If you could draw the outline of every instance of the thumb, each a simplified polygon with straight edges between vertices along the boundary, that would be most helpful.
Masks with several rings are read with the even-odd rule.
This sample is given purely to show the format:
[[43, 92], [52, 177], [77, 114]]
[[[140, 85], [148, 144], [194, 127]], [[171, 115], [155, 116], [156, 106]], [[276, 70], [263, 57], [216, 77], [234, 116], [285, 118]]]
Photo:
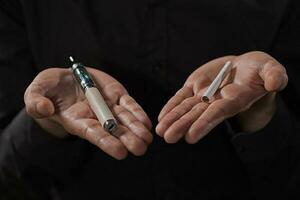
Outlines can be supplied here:
[[284, 89], [287, 86], [288, 82], [288, 77], [285, 69], [281, 64], [274, 60], [273, 60], [266, 62], [263, 66], [261, 72], [260, 70], [260, 75], [264, 82], [264, 86], [267, 91], [271, 92], [280, 91]]
[[24, 101], [26, 106], [26, 110], [30, 116], [31, 115], [34, 118], [44, 118], [52, 116], [54, 114], [55, 110], [54, 106], [50, 99], [44, 96], [45, 92], [43, 90], [37, 83], [34, 82], [29, 85], [24, 95]]

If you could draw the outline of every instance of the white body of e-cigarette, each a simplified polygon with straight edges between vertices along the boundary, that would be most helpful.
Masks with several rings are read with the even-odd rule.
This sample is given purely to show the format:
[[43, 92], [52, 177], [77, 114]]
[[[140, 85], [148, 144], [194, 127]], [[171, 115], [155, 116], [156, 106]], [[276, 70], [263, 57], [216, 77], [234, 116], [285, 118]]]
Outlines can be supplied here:
[[82, 64], [78, 62], [74, 62], [74, 60], [71, 56], [70, 59], [73, 63], [72, 68], [73, 73], [76, 79], [80, 85], [86, 97], [91, 108], [104, 129], [113, 135], [117, 128], [117, 122], [105, 101], [99, 90], [97, 89], [95, 84], [90, 75], [86, 69]]

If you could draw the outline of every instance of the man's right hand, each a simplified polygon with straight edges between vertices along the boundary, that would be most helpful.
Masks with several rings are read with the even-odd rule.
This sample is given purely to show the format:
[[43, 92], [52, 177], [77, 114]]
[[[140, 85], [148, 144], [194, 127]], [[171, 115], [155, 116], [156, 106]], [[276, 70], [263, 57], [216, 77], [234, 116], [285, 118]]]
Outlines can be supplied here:
[[148, 146], [152, 141], [152, 135], [150, 131], [152, 125], [150, 120], [139, 104], [131, 97], [123, 86], [115, 79], [101, 71], [91, 68], [87, 69], [92, 76], [119, 124], [117, 132], [118, 138], [111, 135], [104, 130], [91, 109], [84, 94], [75, 79], [70, 69], [54, 68], [50, 68], [40, 72], [26, 90], [24, 97], [27, 112], [34, 118], [41, 127], [51, 134], [59, 138], [65, 138], [70, 134], [75, 135], [87, 140], [101, 149], [108, 154], [117, 159], [124, 159], [127, 155], [128, 151], [138, 156], [144, 154]]

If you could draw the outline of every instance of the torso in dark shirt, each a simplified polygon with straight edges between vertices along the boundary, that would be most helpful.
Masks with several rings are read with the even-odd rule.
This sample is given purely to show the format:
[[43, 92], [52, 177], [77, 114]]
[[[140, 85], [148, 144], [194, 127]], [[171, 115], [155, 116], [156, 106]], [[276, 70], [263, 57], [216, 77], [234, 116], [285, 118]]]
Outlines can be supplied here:
[[[162, 106], [182, 85], [190, 73], [206, 62], [220, 56], [241, 54], [253, 50], [259, 50], [279, 54], [285, 59], [283, 51], [281, 55], [277, 50], [278, 32], [290, 1], [284, 0], [279, 1], [233, 0], [227, 1], [203, 0], [53, 0], [49, 1], [33, 0], [20, 0], [23, 17], [21, 22], [25, 24], [29, 47], [31, 51], [36, 70], [40, 71], [48, 67], [69, 67], [68, 56], [72, 55], [87, 65], [104, 71], [113, 76], [123, 84], [129, 92], [142, 106], [154, 122]], [[62, 181], [58, 190], [63, 199], [133, 199], [219, 199], [219, 197], [227, 197], [233, 199], [250, 198], [248, 179], [240, 162], [229, 142], [229, 138], [225, 133], [225, 126], [221, 125], [202, 141], [195, 145], [188, 145], [182, 141], [175, 145], [166, 145], [158, 136], [145, 156], [139, 158], [131, 156], [123, 161], [115, 161], [93, 146], [86, 144], [85, 159], [73, 172], [74, 176]]]

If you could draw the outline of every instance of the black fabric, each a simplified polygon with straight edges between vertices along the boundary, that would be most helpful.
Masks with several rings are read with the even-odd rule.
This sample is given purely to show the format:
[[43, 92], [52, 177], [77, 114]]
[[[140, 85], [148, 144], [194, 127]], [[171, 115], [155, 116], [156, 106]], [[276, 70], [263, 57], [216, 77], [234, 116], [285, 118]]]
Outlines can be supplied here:
[[[299, 160], [299, 115], [298, 110], [299, 94], [298, 66], [300, 55], [299, 1], [295, 0], [236, 0], [226, 1], [204, 0], [53, 0], [0, 0], [0, 128], [0, 199], [50, 199], [54, 200], [99, 199], [179, 199], [257, 199], [282, 197], [286, 199], [298, 197], [300, 175]], [[269, 125], [256, 134], [231, 138], [225, 125], [221, 124], [196, 145], [188, 145], [183, 141], [170, 146], [154, 134], [154, 142], [143, 157], [130, 156], [126, 160], [120, 161], [115, 160], [87, 142], [79, 139], [65, 140], [57, 140], [47, 135], [24, 111], [23, 98], [24, 90], [38, 72], [49, 67], [69, 67], [68, 56], [72, 55], [87, 65], [103, 70], [119, 80], [148, 113], [155, 127], [159, 110], [182, 85], [190, 73], [206, 62], [214, 58], [226, 55], [238, 55], [253, 50], [260, 50], [269, 53], [284, 64], [290, 77], [289, 87], [280, 94], [281, 98], [276, 115]]]

